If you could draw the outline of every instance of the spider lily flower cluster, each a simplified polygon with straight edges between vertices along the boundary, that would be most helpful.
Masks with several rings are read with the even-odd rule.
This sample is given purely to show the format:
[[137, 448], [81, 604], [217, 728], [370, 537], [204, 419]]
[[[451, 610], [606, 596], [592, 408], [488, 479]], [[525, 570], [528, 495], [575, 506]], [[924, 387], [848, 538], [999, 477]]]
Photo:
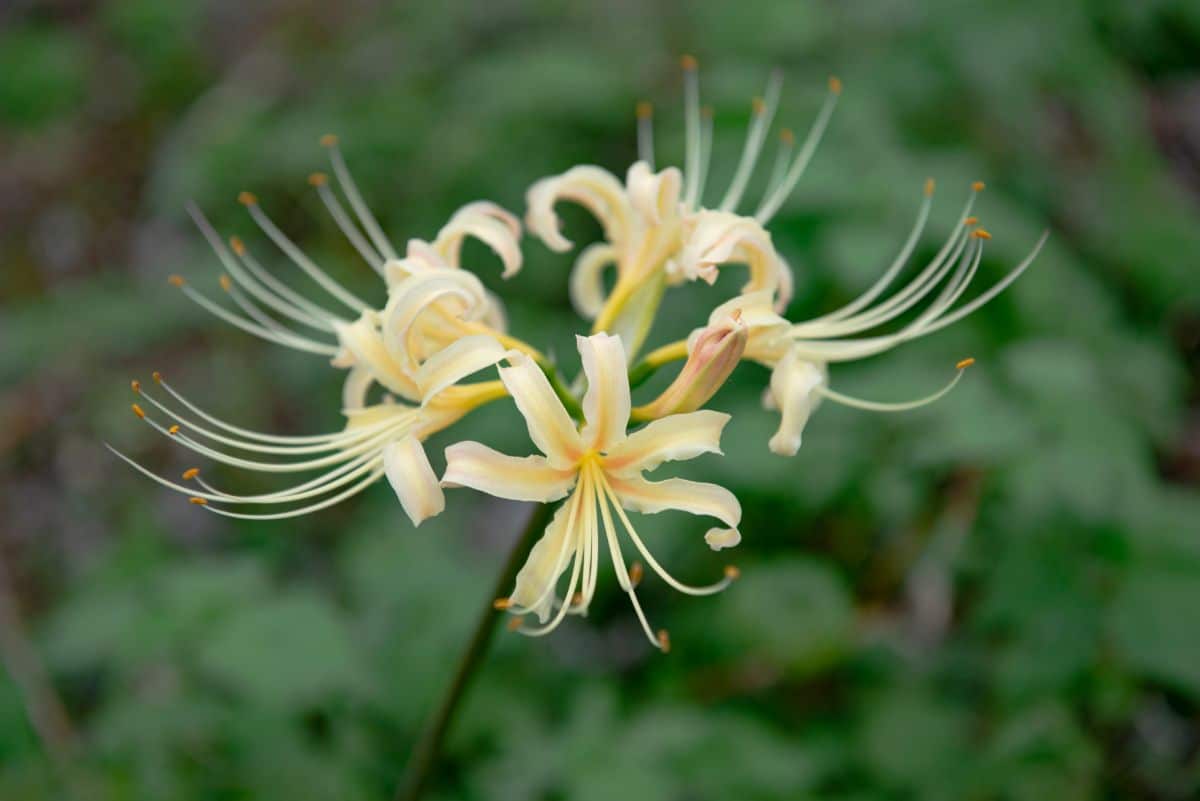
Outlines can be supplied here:
[[[247, 430], [209, 412], [154, 373], [154, 389], [134, 380], [134, 413], [161, 434], [209, 461], [263, 473], [308, 474], [305, 479], [275, 491], [245, 495], [217, 487], [191, 467], [177, 480], [164, 478], [116, 450], [131, 466], [211, 513], [250, 519], [283, 519], [327, 508], [386, 478], [414, 525], [444, 510], [446, 488], [469, 488], [501, 498], [561, 504], [516, 579], [511, 596], [496, 601], [523, 634], [546, 635], [571, 614], [585, 614], [595, 596], [604, 542], [616, 576], [651, 644], [666, 651], [670, 639], [650, 625], [636, 592], [646, 569], [680, 592], [701, 596], [721, 591], [737, 577], [736, 567], [725, 566], [718, 580], [698, 587], [679, 580], [654, 557], [628, 512], [684, 511], [716, 520], [703, 537], [713, 551], [735, 546], [741, 541], [739, 501], [724, 487], [677, 478], [650, 480], [645, 475], [664, 463], [718, 453], [728, 415], [706, 408], [739, 362], [752, 361], [771, 369], [763, 403], [781, 414], [779, 428], [767, 445], [777, 454], [797, 454], [808, 419], [823, 400], [877, 412], [903, 411], [931, 403], [951, 391], [973, 360], [963, 359], [948, 384], [924, 398], [899, 402], [855, 398], [830, 387], [830, 365], [874, 356], [960, 321], [1000, 293], [1030, 266], [1046, 238], [1000, 280], [966, 301], [990, 235], [971, 212], [983, 185], [973, 183], [948, 239], [906, 285], [888, 292], [917, 249], [932, 209], [934, 184], [928, 180], [915, 222], [898, 255], [874, 285], [849, 304], [814, 319], [794, 322], [784, 315], [793, 290], [792, 272], [774, 246], [767, 226], [800, 181], [829, 123], [842, 88], [836, 79], [801, 145], [785, 129], [761, 197], [747, 215], [744, 202], [779, 106], [781, 80], [772, 75], [763, 97], [753, 100], [744, 147], [719, 201], [706, 205], [712, 137], [711, 116], [700, 107], [697, 63], [683, 59], [686, 139], [684, 166], [656, 169], [651, 107], [637, 105], [638, 158], [621, 180], [600, 166], [578, 166], [531, 184], [523, 226], [554, 252], [570, 251], [555, 209], [560, 200], [581, 204], [603, 225], [604, 238], [579, 253], [567, 283], [569, 297], [592, 330], [577, 338], [582, 373], [568, 377], [536, 347], [509, 334], [503, 304], [462, 261], [463, 241], [476, 238], [496, 255], [506, 279], [522, 269], [521, 219], [484, 200], [463, 206], [431, 240], [409, 239], [401, 255], [371, 213], [332, 136], [324, 137], [333, 176], [316, 172], [308, 181], [353, 249], [384, 284], [375, 306], [334, 279], [275, 224], [250, 192], [238, 197], [264, 238], [323, 295], [319, 302], [275, 274], [238, 238], [223, 240], [196, 207], [189, 211], [223, 269], [218, 281], [229, 302], [219, 302], [176, 275], [169, 278], [188, 298], [235, 326], [267, 341], [322, 357], [344, 372], [341, 429], [302, 437]], [[749, 278], [739, 293], [716, 306], [704, 327], [637, 358], [672, 287], [695, 279], [712, 283], [727, 265], [746, 265]], [[507, 456], [479, 442], [450, 442], [440, 479], [424, 443], [483, 405], [510, 399], [526, 424], [535, 455]], [[635, 406], [631, 386], [674, 362], [683, 362], [669, 388]], [[909, 321], [877, 334], [904, 315]]]

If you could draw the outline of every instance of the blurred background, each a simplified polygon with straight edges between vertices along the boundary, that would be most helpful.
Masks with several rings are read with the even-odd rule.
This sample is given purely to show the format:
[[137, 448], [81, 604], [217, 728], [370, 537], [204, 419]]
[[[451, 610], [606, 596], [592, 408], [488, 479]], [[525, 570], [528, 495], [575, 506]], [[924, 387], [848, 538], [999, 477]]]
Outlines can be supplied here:
[[[681, 160], [679, 54], [695, 53], [717, 128], [713, 182], [729, 179], [753, 96], [776, 65], [787, 75], [779, 123], [806, 131], [832, 72], [847, 86], [821, 151], [771, 231], [798, 278], [793, 320], [832, 310], [867, 287], [901, 246], [930, 175], [940, 188], [922, 258], [937, 250], [974, 178], [988, 182], [977, 211], [993, 235], [978, 281], [995, 282], [1049, 227], [1053, 236], [1039, 261], [1011, 290], [961, 325], [862, 364], [834, 368], [835, 387], [867, 398], [907, 399], [940, 385], [960, 357], [979, 359], [954, 394], [923, 411], [884, 417], [826, 405], [813, 418], [798, 457], [784, 460], [765, 449], [777, 419], [757, 406], [766, 372], [746, 365], [712, 405], [734, 414], [724, 456], [690, 463], [687, 475], [724, 482], [745, 506], [740, 582], [718, 598], [689, 599], [648, 578], [640, 595], [654, 625], [671, 630], [672, 653], [652, 653], [608, 571], [592, 614], [539, 641], [501, 633], [452, 733], [432, 797], [462, 799], [1190, 799], [1200, 790], [1200, 4], [1183, 0], [1058, 2], [538, 2], [444, 3], [10, 0], [0, 5], [0, 799], [386, 799], [528, 510], [461, 490], [449, 493], [449, 512], [414, 531], [386, 484], [330, 510], [289, 522], [243, 523], [213, 517], [133, 473], [101, 447], [107, 440], [166, 476], [197, 464], [220, 485], [264, 491], [263, 477], [197, 463], [130, 415], [129, 381], [162, 369], [192, 399], [248, 428], [308, 434], [339, 427], [340, 370], [241, 334], [194, 307], [163, 279], [172, 272], [215, 292], [219, 267], [183, 210], [194, 199], [225, 234], [241, 234], [295, 284], [234, 198], [251, 189], [278, 223], [364, 298], [382, 301], [382, 287], [340, 236], [304, 177], [327, 166], [319, 135], [339, 133], [353, 172], [394, 241], [430, 237], [461, 203], [487, 197], [520, 214], [530, 182], [584, 161], [622, 173], [635, 156], [634, 103], [656, 102], [660, 163]], [[572, 362], [575, 329], [564, 283], [571, 261], [526, 238], [526, 270], [506, 284], [486, 250], [469, 246], [465, 258], [507, 303], [515, 332]], [[684, 579], [709, 581], [727, 561], [702, 545], [703, 520], [662, 514], [642, 523], [655, 552]], [[738, 280], [673, 293], [653, 342], [690, 329]], [[519, 454], [530, 449], [512, 410], [499, 403], [451, 432]], [[568, 234], [584, 243], [598, 233], [584, 215], [567, 213]]]

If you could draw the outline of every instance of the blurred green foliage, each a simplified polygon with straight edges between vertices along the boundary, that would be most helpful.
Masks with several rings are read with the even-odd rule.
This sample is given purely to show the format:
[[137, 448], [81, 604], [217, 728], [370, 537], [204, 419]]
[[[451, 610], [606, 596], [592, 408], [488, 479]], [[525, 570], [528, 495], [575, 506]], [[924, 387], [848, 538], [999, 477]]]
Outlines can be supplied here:
[[[182, 213], [194, 198], [224, 231], [254, 239], [233, 195], [252, 188], [281, 225], [367, 298], [380, 295], [302, 180], [323, 162], [318, 135], [336, 130], [366, 194], [396, 240], [430, 236], [460, 203], [486, 197], [520, 212], [528, 183], [582, 161], [622, 171], [633, 158], [632, 108], [643, 94], [659, 104], [660, 153], [679, 153], [677, 54], [696, 52], [717, 128], [715, 181], [730, 172], [749, 103], [772, 65], [786, 70], [784, 124], [805, 128], [831, 71], [848, 87], [818, 159], [771, 231], [798, 274], [794, 319], [832, 309], [869, 284], [900, 244], [927, 174], [940, 185], [928, 255], [975, 177], [989, 182], [979, 212], [994, 235], [980, 278], [995, 281], [1049, 226], [1053, 239], [1031, 272], [981, 313], [932, 339], [833, 373], [837, 387], [861, 396], [902, 399], [928, 390], [965, 354], [980, 359], [956, 392], [932, 408], [892, 417], [822, 407], [794, 460], [766, 452], [774, 420], [757, 406], [764, 373], [746, 366], [713, 404], [734, 414], [723, 459], [707, 458], [688, 475], [722, 481], [745, 505], [740, 582], [719, 598], [687, 599], [647, 579], [643, 600], [653, 621], [672, 630], [671, 655], [651, 654], [609, 575], [592, 614], [542, 641], [501, 636], [453, 731], [436, 792], [444, 799], [1188, 799], [1200, 795], [1200, 383], [1200, 5], [1193, 2], [742, 2], [350, 4], [117, 1], [22, 3], [0, 10], [0, 476], [2, 578], [72, 722], [63, 765], [49, 759], [9, 673], [0, 673], [0, 799], [376, 799], [388, 797], [526, 510], [454, 490], [448, 513], [413, 531], [385, 485], [333, 510], [284, 524], [220, 522], [126, 470], [99, 447], [108, 439], [168, 475], [192, 465], [128, 415], [127, 379], [161, 368], [203, 404], [252, 428], [301, 432], [337, 427], [338, 372], [247, 338], [192, 309], [161, 280], [171, 271], [214, 286], [217, 266]], [[526, 271], [503, 285], [482, 248], [467, 253], [508, 304], [515, 331], [570, 358], [575, 320], [565, 299], [567, 261], [528, 241]], [[647, 519], [644, 530], [679, 575], [704, 579], [723, 565], [700, 543], [701, 523], [668, 515]], [[659, 335], [685, 333], [734, 282], [676, 292]], [[525, 453], [512, 410], [497, 406], [453, 432]], [[216, 483], [254, 490], [256, 478], [214, 469]], [[595, 229], [571, 216], [569, 229], [582, 241]]]

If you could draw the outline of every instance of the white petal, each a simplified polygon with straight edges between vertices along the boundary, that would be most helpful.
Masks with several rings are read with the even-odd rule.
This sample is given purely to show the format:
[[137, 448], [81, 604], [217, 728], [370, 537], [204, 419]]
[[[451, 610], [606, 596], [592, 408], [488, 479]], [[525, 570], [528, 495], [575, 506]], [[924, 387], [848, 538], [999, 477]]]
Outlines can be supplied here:
[[577, 336], [577, 343], [588, 384], [582, 404], [585, 423], [582, 433], [583, 440], [588, 446], [600, 451], [606, 451], [624, 438], [631, 408], [631, 402], [625, 350], [619, 337], [606, 334], [596, 334], [589, 337]]
[[416, 437], [409, 435], [398, 441], [387, 444], [382, 451], [385, 474], [401, 503], [404, 510], [415, 525], [443, 511], [445, 507], [444, 495], [423, 447]]
[[544, 534], [533, 547], [525, 563], [517, 575], [511, 600], [514, 605], [527, 608], [536, 603], [531, 609], [543, 624], [549, 617], [556, 595], [551, 588], [570, 564], [575, 548], [575, 542], [565, 542], [566, 552], [563, 552], [565, 538], [574, 538], [574, 532], [568, 529], [569, 516], [568, 509], [574, 504], [567, 502], [556, 511]]
[[499, 368], [500, 376], [524, 419], [535, 446], [548, 457], [550, 464], [556, 467], [566, 467], [577, 463], [584, 450], [577, 428], [542, 371], [531, 358], [523, 354], [513, 354], [508, 358], [512, 366]]
[[588, 319], [594, 319], [603, 307], [606, 297], [603, 275], [605, 268], [616, 263], [616, 251], [610, 244], [598, 243], [588, 247], [580, 254], [573, 267], [569, 281], [569, 293], [572, 304], [579, 314]]
[[672, 478], [657, 482], [651, 482], [639, 477], [620, 478], [608, 475], [609, 484], [617, 494], [625, 508], [645, 513], [654, 513], [673, 509], [716, 518], [730, 527], [736, 528], [741, 518], [741, 507], [735, 496], [725, 488], [710, 483], [696, 482], [680, 478]]
[[689, 278], [714, 281], [717, 267], [729, 263], [745, 263], [750, 270], [750, 280], [743, 288], [743, 292], [767, 290], [774, 294], [786, 280], [782, 275], [786, 267], [775, 250], [768, 232], [752, 218], [739, 216], [726, 212], [704, 210], [688, 217], [685, 226], [685, 243], [678, 258], [678, 269]]
[[803, 429], [821, 399], [816, 389], [828, 379], [823, 365], [803, 360], [794, 350], [788, 352], [773, 371], [770, 384], [771, 401], [781, 412], [781, 420], [779, 429], [769, 442], [770, 451], [780, 455], [795, 455], [801, 445]]
[[730, 415], [712, 410], [701, 410], [690, 413], [671, 415], [652, 422], [631, 434], [607, 453], [604, 462], [605, 470], [618, 475], [630, 475], [652, 470], [667, 461], [678, 461], [691, 459], [705, 453], [720, 453], [720, 437]]
[[561, 470], [550, 467], [544, 456], [515, 457], [503, 454], [477, 442], [460, 442], [446, 448], [447, 467], [442, 482], [447, 487], [469, 487], [494, 496], [514, 500], [548, 502], [564, 497], [575, 483], [577, 470]]
[[734, 547], [741, 542], [741, 536], [739, 531], [735, 528], [711, 528], [705, 535], [705, 541], [713, 551]]
[[565, 173], [538, 181], [527, 191], [527, 207], [526, 224], [530, 231], [554, 251], [563, 252], [570, 249], [573, 244], [560, 233], [560, 220], [553, 209], [558, 200], [571, 200], [587, 208], [604, 227], [606, 240], [615, 244], [623, 241], [628, 233], [631, 210], [623, 187], [612, 174], [598, 167], [585, 165], [572, 168]]
[[356, 366], [349, 370], [343, 385], [342, 405], [343, 411], [357, 410], [365, 406], [367, 393], [374, 380], [371, 371], [364, 367]]
[[645, 162], [638, 161], [627, 171], [626, 184], [631, 204], [649, 225], [658, 225], [668, 218], [678, 213], [682, 176], [679, 170], [673, 167], [654, 173]]
[[365, 312], [356, 322], [348, 324], [334, 323], [340, 345], [352, 354], [356, 365], [370, 371], [374, 380], [406, 399], [417, 400], [419, 396], [415, 382], [401, 369], [386, 346], [383, 337], [376, 324], [374, 312]]
[[501, 260], [504, 266], [502, 277], [507, 278], [518, 272], [522, 264], [522, 255], [519, 247], [520, 225], [515, 217], [496, 204], [482, 201], [469, 204], [460, 209], [439, 232], [433, 246], [451, 267], [457, 268], [461, 267], [459, 260], [462, 241], [468, 237], [476, 238], [489, 247]]
[[417, 371], [416, 378], [422, 399], [426, 402], [443, 390], [482, 369], [494, 365], [504, 357], [506, 350], [494, 337], [482, 334], [464, 337], [440, 350], [423, 363]]
[[[423, 272], [412, 276], [393, 287], [383, 315], [383, 335], [387, 347], [397, 365], [410, 376], [414, 376], [420, 363], [426, 355], [423, 345], [427, 338], [456, 338], [443, 317], [447, 316], [474, 321], [487, 312], [489, 303], [483, 286], [473, 274], [460, 270], [445, 269]], [[425, 314], [436, 309], [438, 314]]]

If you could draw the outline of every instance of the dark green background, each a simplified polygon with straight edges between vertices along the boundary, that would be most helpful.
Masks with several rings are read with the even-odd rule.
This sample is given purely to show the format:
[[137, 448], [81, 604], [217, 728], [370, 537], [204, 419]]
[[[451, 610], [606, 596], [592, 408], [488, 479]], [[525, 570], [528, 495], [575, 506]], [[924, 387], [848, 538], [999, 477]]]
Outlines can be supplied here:
[[[235, 524], [206, 514], [122, 467], [100, 447], [108, 440], [169, 475], [194, 464], [130, 415], [128, 380], [159, 368], [204, 406], [259, 430], [306, 433], [338, 426], [339, 374], [317, 359], [255, 341], [193, 308], [163, 281], [172, 272], [215, 290], [217, 265], [182, 212], [188, 198], [268, 254], [234, 197], [249, 188], [286, 229], [365, 297], [382, 300], [381, 286], [341, 239], [303, 179], [325, 163], [318, 136], [336, 131], [372, 205], [396, 240], [431, 236], [460, 203], [486, 197], [520, 213], [531, 181], [584, 161], [622, 172], [634, 156], [633, 103], [647, 96], [659, 107], [660, 156], [680, 157], [678, 54], [696, 53], [717, 124], [716, 182], [730, 172], [749, 104], [773, 65], [786, 71], [782, 123], [806, 129], [831, 72], [847, 87], [818, 159], [771, 229], [799, 278], [794, 320], [834, 308], [869, 284], [902, 242], [928, 175], [940, 185], [925, 255], [945, 236], [971, 179], [989, 183], [978, 210], [993, 235], [979, 281], [996, 281], [1049, 226], [1053, 238], [1037, 264], [1012, 290], [961, 326], [833, 374], [834, 387], [876, 399], [904, 399], [936, 387], [963, 355], [980, 360], [954, 394], [930, 409], [893, 417], [822, 407], [793, 460], [766, 452], [775, 418], [757, 407], [765, 372], [745, 366], [712, 405], [734, 413], [723, 459], [708, 456], [685, 469], [733, 488], [745, 507], [740, 582], [719, 598], [687, 599], [648, 578], [641, 596], [654, 624], [671, 630], [671, 655], [651, 653], [608, 572], [591, 615], [540, 641], [501, 635], [452, 735], [434, 796], [447, 799], [1187, 799], [1200, 793], [1200, 262], [1200, 4], [1192, 2], [665, 2], [417, 4], [123, 0], [101, 3], [60, 1], [0, 7], [0, 585], [67, 709], [73, 735], [58, 743], [71, 769], [53, 769], [8, 672], [0, 672], [0, 799], [380, 799], [388, 796], [526, 511], [457, 489], [445, 515], [414, 531], [383, 484], [340, 507], [289, 523]], [[526, 239], [526, 271], [502, 286], [493, 259], [473, 245], [466, 257], [505, 299], [517, 333], [573, 359], [565, 259]], [[705, 522], [681, 514], [644, 518], [643, 535], [681, 577], [703, 582], [725, 563], [702, 544]], [[504, 403], [450, 432], [523, 454], [530, 446]], [[672, 294], [658, 337], [687, 330], [733, 282]], [[262, 478], [204, 467], [221, 484], [258, 492]], [[5, 662], [11, 669], [21, 638], [7, 616]], [[596, 229], [569, 214], [568, 232], [584, 240]]]

